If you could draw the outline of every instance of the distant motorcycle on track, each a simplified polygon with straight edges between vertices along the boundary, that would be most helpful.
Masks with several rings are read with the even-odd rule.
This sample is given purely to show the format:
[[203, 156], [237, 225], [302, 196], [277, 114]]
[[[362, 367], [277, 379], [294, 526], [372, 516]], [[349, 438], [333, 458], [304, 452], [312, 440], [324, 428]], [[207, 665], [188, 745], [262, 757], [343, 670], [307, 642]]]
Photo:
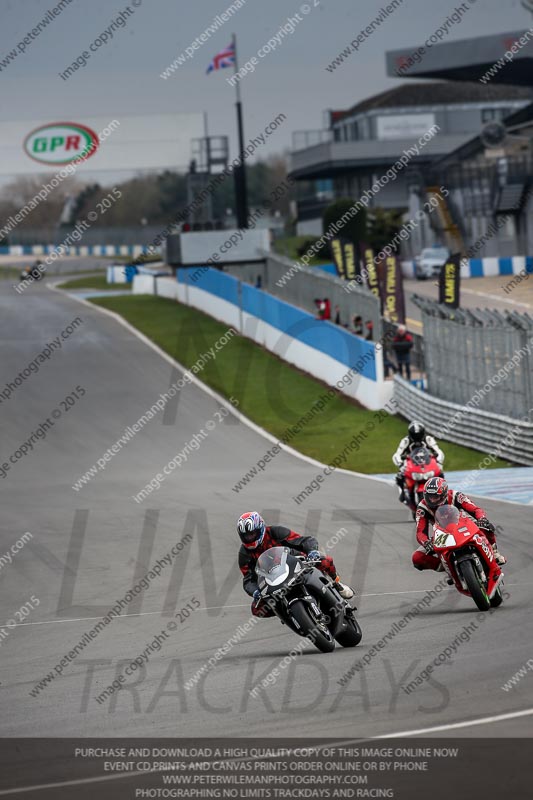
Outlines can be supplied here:
[[42, 262], [38, 259], [33, 266], [29, 267], [25, 267], [22, 271], [20, 277], [21, 282], [31, 277], [33, 280], [38, 281], [44, 277], [45, 269]]
[[486, 611], [490, 608], [500, 606], [503, 601], [502, 587], [503, 583], [503, 573], [495, 559], [493, 550], [479, 523], [470, 516], [460, 512], [455, 506], [445, 505], [436, 510], [433, 534], [433, 544], [435, 552], [440, 558], [443, 566], [459, 592], [472, 598], [480, 611]]
[[344, 647], [354, 647], [361, 641], [362, 631], [355, 617], [354, 609], [341, 596], [337, 590], [333, 581], [316, 568], [315, 563], [320, 563], [295, 554], [288, 548], [279, 546], [268, 549], [258, 559], [256, 569], [262, 600], [273, 610], [280, 620], [300, 636], [309, 638], [321, 652], [330, 652], [334, 650], [336, 642]]

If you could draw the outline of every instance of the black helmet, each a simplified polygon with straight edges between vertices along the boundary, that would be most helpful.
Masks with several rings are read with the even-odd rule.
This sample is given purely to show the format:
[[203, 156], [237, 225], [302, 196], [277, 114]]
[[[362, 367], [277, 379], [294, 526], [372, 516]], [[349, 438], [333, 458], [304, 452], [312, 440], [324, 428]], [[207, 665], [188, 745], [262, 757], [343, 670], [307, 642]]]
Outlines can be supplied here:
[[421, 423], [417, 421], [412, 421], [408, 427], [408, 432], [409, 438], [411, 442], [423, 442], [425, 435], [425, 426]]

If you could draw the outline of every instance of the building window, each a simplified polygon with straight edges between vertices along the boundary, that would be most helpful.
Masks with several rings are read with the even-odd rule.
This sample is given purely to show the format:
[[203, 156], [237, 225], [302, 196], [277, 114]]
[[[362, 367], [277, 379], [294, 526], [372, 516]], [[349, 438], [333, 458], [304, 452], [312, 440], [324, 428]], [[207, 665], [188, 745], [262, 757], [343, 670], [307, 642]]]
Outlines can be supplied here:
[[512, 108], [508, 107], [503, 108], [483, 109], [482, 112], [482, 123], [487, 123], [494, 120], [501, 120], [508, 116], [512, 113]]
[[341, 129], [339, 128], [334, 128], [334, 140], [335, 142], [339, 142], [341, 139]]
[[358, 122], [353, 122], [352, 125], [352, 140], [357, 141], [359, 138]]

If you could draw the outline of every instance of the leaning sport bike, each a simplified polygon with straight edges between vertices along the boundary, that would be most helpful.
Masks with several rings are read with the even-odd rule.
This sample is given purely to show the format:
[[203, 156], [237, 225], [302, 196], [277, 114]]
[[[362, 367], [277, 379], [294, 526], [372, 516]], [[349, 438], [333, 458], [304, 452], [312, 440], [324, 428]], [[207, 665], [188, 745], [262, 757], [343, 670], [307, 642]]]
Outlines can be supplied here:
[[403, 501], [409, 508], [415, 518], [417, 505], [423, 498], [423, 491], [425, 483], [431, 478], [436, 477], [445, 477], [440, 465], [430, 451], [425, 446], [421, 446], [414, 449], [406, 459], [404, 474], [404, 491], [407, 498]]
[[433, 544], [436, 554], [440, 556], [441, 562], [459, 592], [472, 598], [480, 611], [486, 611], [491, 607], [499, 607], [503, 601], [502, 589], [503, 581], [503, 573], [495, 559], [493, 550], [483, 531], [472, 517], [461, 512], [454, 506], [444, 505], [436, 511], [433, 535]]
[[21, 282], [27, 279], [31, 276], [35, 281], [41, 280], [44, 276], [43, 271], [39, 270], [35, 265], [32, 267], [25, 267], [22, 271], [20, 275], [20, 282]]
[[317, 569], [315, 565], [318, 561], [309, 560], [302, 556], [296, 555], [287, 547], [278, 546], [268, 549], [258, 559], [256, 569], [262, 600], [273, 610], [280, 620], [300, 636], [309, 638], [321, 652], [330, 652], [334, 650], [336, 642], [344, 647], [354, 647], [361, 641], [362, 631], [355, 618], [354, 609], [341, 597], [332, 580]]

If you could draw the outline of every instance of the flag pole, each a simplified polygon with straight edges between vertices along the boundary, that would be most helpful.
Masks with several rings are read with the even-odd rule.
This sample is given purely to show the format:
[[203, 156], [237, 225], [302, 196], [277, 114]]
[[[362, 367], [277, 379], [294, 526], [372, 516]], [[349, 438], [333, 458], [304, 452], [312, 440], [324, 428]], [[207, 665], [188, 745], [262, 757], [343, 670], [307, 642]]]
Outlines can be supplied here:
[[[240, 165], [235, 170], [235, 181], [237, 222], [239, 229], [244, 229], [248, 228], [248, 219], [249, 215], [248, 204], [244, 141], [243, 116], [241, 95], [239, 82], [237, 79], [236, 84], [236, 102]], [[234, 66], [234, 76], [238, 71], [237, 38], [235, 32], [233, 35], [233, 46], [235, 55]]]

